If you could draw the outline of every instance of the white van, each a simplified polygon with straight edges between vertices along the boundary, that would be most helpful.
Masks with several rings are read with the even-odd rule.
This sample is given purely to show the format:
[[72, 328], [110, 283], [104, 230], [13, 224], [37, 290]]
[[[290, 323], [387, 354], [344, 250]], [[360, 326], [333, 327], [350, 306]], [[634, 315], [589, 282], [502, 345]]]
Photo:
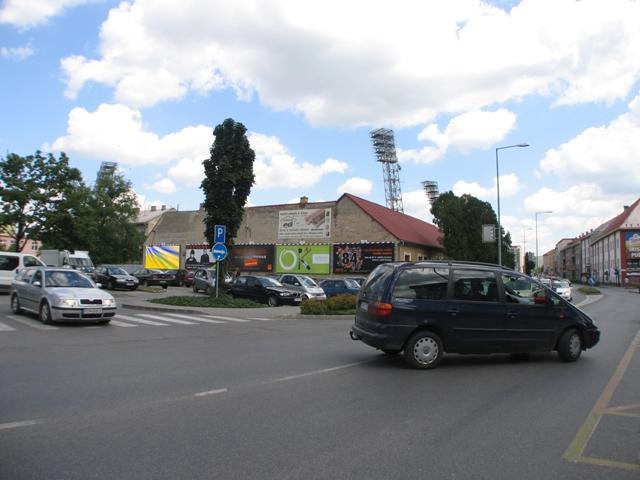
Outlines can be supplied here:
[[8, 292], [17, 272], [26, 267], [35, 266], [46, 266], [41, 260], [31, 254], [27, 254], [11, 252], [0, 252], [0, 291], [6, 291]]

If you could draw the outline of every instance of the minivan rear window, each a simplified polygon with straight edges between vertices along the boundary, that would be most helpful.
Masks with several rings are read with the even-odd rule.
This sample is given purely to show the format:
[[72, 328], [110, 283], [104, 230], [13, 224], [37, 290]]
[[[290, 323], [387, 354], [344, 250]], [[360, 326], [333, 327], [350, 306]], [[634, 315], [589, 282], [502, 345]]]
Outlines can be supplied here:
[[12, 271], [19, 266], [19, 256], [0, 255], [0, 271]]
[[375, 268], [370, 274], [362, 288], [361, 294], [369, 297], [382, 295], [388, 278], [393, 274], [394, 270], [393, 266], [383, 264]]
[[396, 298], [426, 300], [445, 300], [447, 295], [447, 290], [449, 279], [449, 268], [435, 267], [425, 267], [421, 268], [409, 268], [402, 271], [399, 276], [394, 286], [393, 297]]

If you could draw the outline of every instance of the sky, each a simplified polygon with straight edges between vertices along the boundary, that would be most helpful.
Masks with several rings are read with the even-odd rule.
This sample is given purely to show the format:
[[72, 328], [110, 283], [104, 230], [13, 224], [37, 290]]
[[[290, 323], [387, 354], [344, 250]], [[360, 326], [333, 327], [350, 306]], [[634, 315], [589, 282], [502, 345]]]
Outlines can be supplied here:
[[440, 192], [468, 193], [490, 203], [497, 211], [496, 148], [525, 143], [530, 145], [498, 150], [501, 221], [514, 243], [535, 252], [536, 230], [540, 255], [561, 239], [578, 236], [616, 215], [640, 196], [640, 0], [411, 1], [345, 0], [1, 0], [0, 7], [0, 153], [65, 152], [90, 185], [102, 161], [117, 162], [145, 209], [157, 204], [192, 211], [202, 202], [202, 160], [209, 157], [213, 129], [228, 117], [244, 124], [255, 155], [255, 183], [248, 203], [255, 206], [291, 203], [306, 195], [311, 202], [335, 200], [346, 192], [385, 205], [383, 171], [373, 152], [369, 131], [380, 127], [394, 130], [405, 214], [432, 221], [422, 181], [437, 181]]

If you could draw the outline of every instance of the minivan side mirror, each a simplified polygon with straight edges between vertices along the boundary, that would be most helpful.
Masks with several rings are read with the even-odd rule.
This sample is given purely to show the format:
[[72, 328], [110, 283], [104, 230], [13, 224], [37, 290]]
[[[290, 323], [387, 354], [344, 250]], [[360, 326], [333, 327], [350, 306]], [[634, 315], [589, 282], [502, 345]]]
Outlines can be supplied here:
[[34, 281], [33, 284], [33, 286], [37, 287], [41, 287], [41, 282], [39, 281]]

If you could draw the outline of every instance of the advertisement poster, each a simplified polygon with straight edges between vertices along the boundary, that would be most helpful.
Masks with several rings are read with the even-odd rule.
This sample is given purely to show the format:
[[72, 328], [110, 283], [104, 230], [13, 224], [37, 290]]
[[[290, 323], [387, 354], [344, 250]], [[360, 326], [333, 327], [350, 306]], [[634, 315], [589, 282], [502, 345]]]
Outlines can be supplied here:
[[242, 272], [248, 271], [251, 272], [273, 272], [274, 256], [274, 245], [235, 245], [231, 251], [229, 258], [232, 270], [238, 269]]
[[276, 273], [292, 273], [315, 274], [326, 274], [330, 273], [330, 245], [326, 244], [320, 245], [276, 245]]
[[333, 245], [333, 273], [366, 273], [370, 272], [377, 266], [381, 264], [394, 261], [394, 252], [395, 248], [393, 243], [359, 243], [355, 244], [337, 244]]
[[640, 259], [640, 232], [625, 232], [625, 241], [626, 253], [627, 259]]
[[324, 209], [306, 209], [283, 211], [279, 211], [278, 232], [278, 238], [298, 238], [302, 239], [311, 238], [329, 238], [331, 234], [331, 208]]
[[200, 268], [210, 268], [215, 261], [212, 256], [208, 242], [203, 244], [187, 244], [185, 247], [185, 270], [194, 270]]
[[158, 269], [162, 270], [175, 269], [179, 269], [180, 259], [180, 249], [179, 245], [153, 245], [146, 247], [145, 256], [144, 267], [150, 269]]

